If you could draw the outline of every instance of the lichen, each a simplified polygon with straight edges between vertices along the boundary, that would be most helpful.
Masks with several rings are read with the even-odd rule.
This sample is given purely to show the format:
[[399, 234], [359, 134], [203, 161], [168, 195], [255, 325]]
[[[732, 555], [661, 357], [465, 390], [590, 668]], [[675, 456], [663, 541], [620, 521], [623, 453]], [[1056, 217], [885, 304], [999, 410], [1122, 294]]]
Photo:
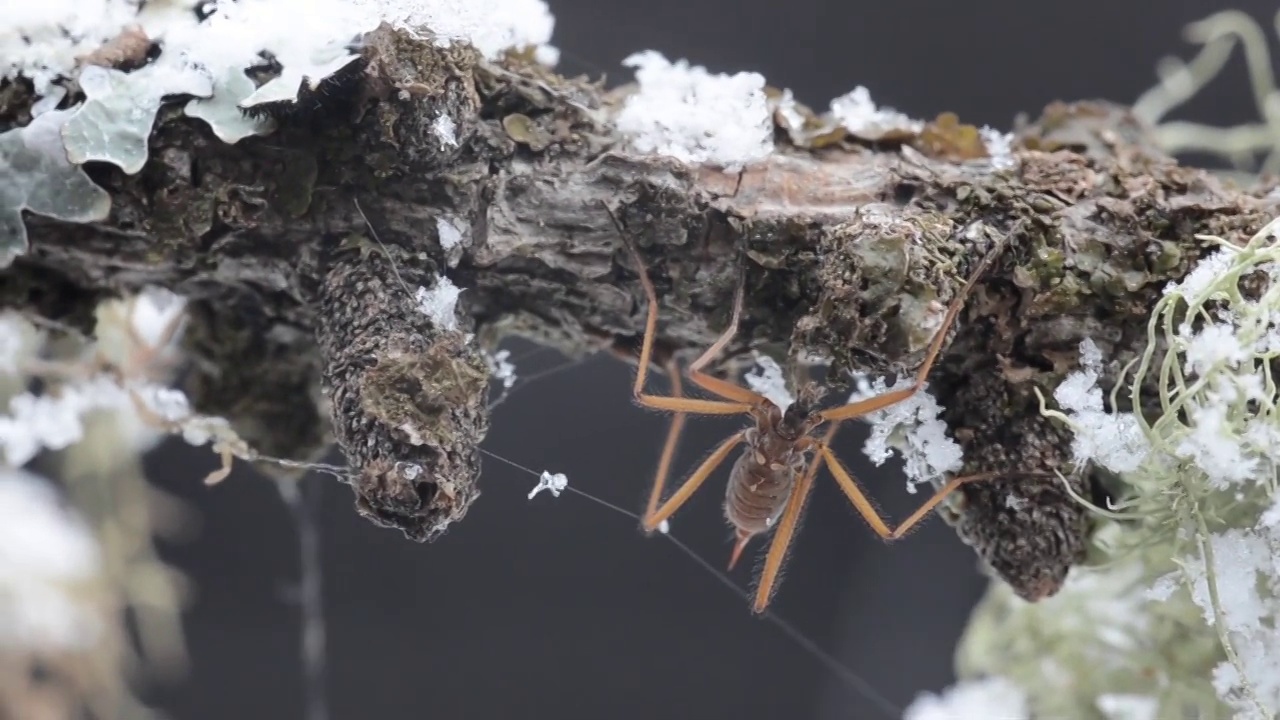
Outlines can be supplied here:
[[197, 118], [207, 123], [218, 138], [225, 143], [233, 144], [247, 137], [266, 134], [272, 131], [277, 124], [273, 120], [256, 118], [243, 112], [239, 104], [255, 92], [255, 85], [241, 69], [231, 69], [223, 76], [214, 80], [211, 98], [194, 98], [185, 105], [184, 111], [187, 116]]
[[111, 207], [111, 196], [91, 181], [82, 169], [69, 162], [61, 142], [60, 132], [74, 111], [50, 111], [33, 118], [29, 125], [0, 134], [0, 269], [9, 266], [14, 258], [25, 253], [28, 247], [27, 231], [21, 215], [23, 210], [70, 222], [92, 222], [106, 219]]
[[96, 160], [115, 164], [128, 174], [135, 174], [143, 168], [148, 156], [148, 142], [156, 115], [165, 96], [179, 93], [208, 97], [212, 92], [212, 86], [202, 73], [177, 71], [165, 65], [156, 64], [128, 73], [96, 66], [84, 67], [78, 79], [87, 99], [63, 127], [62, 134], [68, 159], [76, 165]]

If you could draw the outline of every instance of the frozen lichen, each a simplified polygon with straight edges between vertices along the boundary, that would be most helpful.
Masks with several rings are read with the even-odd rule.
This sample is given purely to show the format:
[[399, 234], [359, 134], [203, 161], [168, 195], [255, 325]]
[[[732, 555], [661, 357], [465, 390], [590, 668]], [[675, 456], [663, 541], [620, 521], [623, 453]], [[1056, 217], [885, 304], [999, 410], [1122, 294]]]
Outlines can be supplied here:
[[764, 78], [757, 73], [715, 74], [682, 60], [672, 63], [654, 50], [630, 55], [623, 64], [636, 69], [638, 89], [626, 99], [616, 118], [617, 129], [629, 138], [639, 152], [667, 155], [688, 163], [709, 164], [733, 170], [768, 157], [773, 150], [773, 122], [764, 91]]
[[92, 182], [82, 169], [69, 162], [61, 140], [61, 130], [71, 116], [71, 111], [49, 111], [35, 118], [26, 126], [0, 134], [0, 268], [7, 267], [15, 257], [26, 252], [28, 246], [27, 231], [21, 215], [22, 210], [69, 222], [92, 222], [106, 219], [110, 209], [110, 195]]
[[[1280, 222], [1269, 223], [1242, 246], [1207, 236], [1197, 239], [1222, 245], [1180, 281], [1171, 284], [1152, 309], [1146, 346], [1135, 360], [1121, 369], [1108, 404], [1099, 385], [1111, 362], [1093, 341], [1082, 342], [1080, 369], [1068, 375], [1053, 392], [1057, 408], [1043, 412], [1065, 422], [1074, 432], [1075, 473], [1103, 467], [1114, 476], [1108, 507], [1098, 508], [1088, 568], [1076, 568], [1059, 595], [1031, 606], [1017, 599], [1005, 588], [994, 585], [970, 624], [959, 653], [961, 675], [1003, 674], [1027, 689], [1036, 716], [1093, 718], [1222, 717], [1272, 719], [1280, 708], [1280, 582], [1277, 475], [1280, 470], [1280, 401], [1273, 372], [1280, 318]], [[1143, 413], [1116, 412], [1120, 405], [1150, 409]]]

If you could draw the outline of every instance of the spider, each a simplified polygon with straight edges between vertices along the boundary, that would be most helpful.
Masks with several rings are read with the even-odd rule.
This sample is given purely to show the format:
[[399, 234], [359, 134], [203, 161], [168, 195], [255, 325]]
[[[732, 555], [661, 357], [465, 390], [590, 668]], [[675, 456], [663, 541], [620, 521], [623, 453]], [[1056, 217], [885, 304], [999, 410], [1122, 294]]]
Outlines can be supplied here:
[[[679, 369], [668, 360], [672, 396], [646, 394], [645, 386], [655, 340], [658, 306], [656, 292], [640, 253], [610, 207], [605, 206], [636, 267], [649, 306], [633, 390], [634, 400], [645, 408], [674, 413], [641, 523], [646, 533], [652, 533], [684, 505], [739, 444], [746, 444], [730, 472], [724, 506], [725, 516], [737, 536], [728, 567], [732, 569], [750, 540], [759, 535], [774, 531], [757, 584], [752, 607], [755, 613], [764, 613], [778, 584], [779, 574], [821, 462], [825, 465], [859, 514], [879, 537], [888, 541], [901, 538], [962, 484], [995, 478], [1000, 473], [985, 473], [953, 478], [896, 527], [891, 527], [867, 498], [858, 483], [831, 450], [830, 443], [840, 422], [859, 418], [907, 400], [922, 387], [967, 296], [1005, 246], [1002, 240], [986, 254], [950, 305], [910, 386], [824, 410], [813, 409], [817, 395], [811, 387], [784, 411], [761, 394], [703, 372], [737, 334], [744, 302], [745, 270], [737, 287], [730, 323], [717, 340], [686, 368], [687, 380], [719, 399], [684, 397]], [[744, 414], [754, 423], [725, 439], [666, 500], [662, 500], [674, 451], [687, 414], [723, 416]], [[823, 424], [829, 425], [821, 438], [813, 434]]]

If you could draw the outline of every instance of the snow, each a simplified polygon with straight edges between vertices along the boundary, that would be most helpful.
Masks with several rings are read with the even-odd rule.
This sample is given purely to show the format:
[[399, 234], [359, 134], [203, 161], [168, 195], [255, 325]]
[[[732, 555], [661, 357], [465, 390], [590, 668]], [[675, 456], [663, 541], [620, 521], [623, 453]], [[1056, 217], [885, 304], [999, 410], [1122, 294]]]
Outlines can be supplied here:
[[384, 20], [401, 29], [431, 36], [440, 47], [466, 41], [488, 58], [495, 58], [508, 48], [533, 47], [541, 58], [555, 58], [554, 48], [548, 47], [555, 21], [545, 0], [251, 0], [217, 3], [203, 23], [196, 20], [193, 0], [142, 3], [138, 0], [48, 0], [40, 2], [10, 2], [5, 7], [0, 39], [0, 79], [22, 75], [35, 81], [37, 94], [49, 93], [53, 80], [73, 74], [77, 58], [95, 50], [134, 23], [149, 37], [164, 42], [160, 63], [173, 68], [201, 69], [209, 80], [225, 77], [226, 71], [261, 64], [259, 53], [269, 51], [284, 67], [281, 77], [257, 90], [273, 100], [293, 96], [305, 76], [315, 83], [356, 57], [345, 46]]
[[414, 297], [419, 304], [418, 310], [433, 320], [442, 330], [457, 330], [456, 305], [462, 290], [456, 287], [446, 276], [440, 275], [433, 289], [429, 290], [419, 287]]
[[998, 677], [990, 677], [976, 680], [964, 680], [938, 694], [926, 693], [917, 697], [904, 713], [904, 720], [1029, 720], [1030, 714], [1026, 694], [1010, 680]]
[[442, 248], [447, 253], [463, 244], [464, 238], [462, 230], [452, 221], [443, 217], [437, 217], [437, 235]]
[[106, 410], [126, 407], [129, 401], [127, 393], [112, 379], [105, 376], [99, 376], [89, 380], [62, 385], [56, 393], [35, 394], [31, 392], [20, 393], [9, 400], [9, 415], [0, 415], [0, 466], [19, 467], [30, 461], [44, 448], [55, 450], [66, 448], [82, 439], [84, 434], [83, 416], [94, 410]]
[[1105, 410], [1102, 391], [1097, 385], [1102, 371], [1102, 352], [1091, 339], [1086, 338], [1080, 345], [1081, 369], [1070, 373], [1054, 391], [1054, 398], [1065, 411], [1074, 432], [1072, 448], [1074, 462], [1081, 466], [1089, 462], [1095, 462], [1117, 473], [1133, 472], [1143, 463], [1150, 453], [1150, 447], [1135, 417], [1126, 413], [1109, 413]]
[[1002, 132], [985, 125], [979, 132], [981, 138], [990, 158], [993, 167], [997, 169], [1012, 169], [1016, 164], [1012, 149], [1013, 137], [1012, 133]]
[[548, 491], [553, 497], [559, 497], [562, 491], [567, 487], [568, 483], [566, 475], [562, 473], [557, 473], [553, 474], [547, 471], [542, 471], [538, 485], [533, 488], [527, 496], [531, 500], [544, 490]]
[[456, 122], [447, 114], [443, 112], [436, 117], [432, 124], [432, 131], [443, 147], [458, 147], [458, 142], [456, 132]]
[[853, 135], [864, 140], [877, 140], [887, 135], [900, 132], [917, 134], [924, 129], [923, 121], [914, 120], [902, 113], [889, 108], [879, 108], [871, 98], [869, 90], [863, 86], [859, 86], [850, 92], [830, 101], [830, 111], [835, 120]]
[[[918, 484], [927, 484], [944, 479], [946, 474], [958, 471], [963, 467], [963, 450], [949, 435], [945, 422], [938, 417], [943, 409], [927, 391], [927, 384], [905, 400], [882, 410], [867, 415], [864, 420], [872, 424], [872, 430], [864, 446], [864, 454], [877, 465], [882, 465], [896, 449], [903, 457], [908, 491], [914, 493]], [[859, 388], [848, 398], [851, 403], [911, 385], [912, 378], [901, 378], [890, 388], [882, 377], [868, 383], [859, 383]]]
[[515, 383], [517, 378], [515, 365], [510, 360], [510, 351], [505, 349], [492, 354], [485, 353], [484, 357], [492, 378], [500, 382], [504, 389], [510, 389]]
[[772, 358], [757, 352], [754, 357], [757, 367], [744, 375], [743, 380], [751, 390], [766, 397], [781, 410], [785, 412], [790, 405], [794, 403], [794, 397], [789, 391], [781, 369], [777, 362]]
[[439, 44], [446, 46], [459, 41], [470, 43], [489, 59], [495, 58], [508, 48], [534, 47], [542, 60], [558, 57], [554, 49], [544, 48], [551, 38], [554, 28], [554, 18], [545, 0], [355, 0], [357, 4], [403, 30], [429, 29]]
[[101, 570], [100, 550], [92, 533], [80, 517], [64, 506], [55, 488], [41, 477], [22, 470], [0, 468], [0, 648], [67, 649], [83, 647], [95, 640], [98, 628], [92, 607], [76, 594], [77, 587], [93, 582]]
[[1194, 268], [1181, 281], [1168, 283], [1164, 291], [1164, 295], [1179, 294], [1189, 298], [1195, 298], [1204, 294], [1212, 284], [1219, 280], [1237, 260], [1238, 250], [1224, 247], [1200, 260]]
[[765, 80], [759, 73], [713, 74], [700, 66], [691, 66], [684, 59], [673, 63], [656, 51], [649, 50], [631, 55], [622, 62], [635, 70], [639, 89], [627, 98], [616, 119], [617, 130], [630, 137], [633, 147], [639, 152], [666, 155], [690, 164], [707, 164], [735, 171], [750, 163], [767, 158], [773, 150], [773, 122], [764, 92]]

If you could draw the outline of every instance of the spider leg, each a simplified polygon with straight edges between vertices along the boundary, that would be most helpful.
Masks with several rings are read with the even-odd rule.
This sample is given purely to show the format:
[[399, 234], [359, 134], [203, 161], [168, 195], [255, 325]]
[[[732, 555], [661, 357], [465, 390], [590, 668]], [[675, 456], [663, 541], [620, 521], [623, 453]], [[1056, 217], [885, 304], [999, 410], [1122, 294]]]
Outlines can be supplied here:
[[[744, 440], [746, 433], [745, 429], [735, 433], [720, 444], [683, 483], [661, 506], [651, 512], [647, 511], [642, 519], [642, 527], [649, 532], [655, 530], [681, 507], [720, 464], [724, 461], [735, 446]], [[654, 495], [660, 496], [661, 488], [656, 482]]]
[[658, 303], [655, 289], [642, 257], [610, 207], [602, 202], [634, 263], [648, 302], [646, 322], [637, 373], [633, 387], [633, 395], [639, 404], [652, 409], [710, 415], [729, 415], [746, 413], [765, 400], [763, 396], [725, 381], [701, 373], [699, 369], [716, 356], [735, 334], [743, 300], [744, 287], [741, 282], [736, 296], [734, 313], [729, 328], [690, 366], [690, 380], [725, 400], [710, 400], [656, 396], [644, 392], [648, 369], [651, 362], [657, 326]]
[[[644, 517], [650, 517], [656, 513], [687, 416], [685, 412], [677, 412], [672, 417], [657, 470], [653, 482]], [[677, 398], [682, 397], [682, 380], [677, 363], [672, 359], [666, 363], [668, 375], [670, 379], [672, 396]]]
[[923, 362], [919, 368], [912, 383], [907, 387], [889, 391], [873, 397], [822, 411], [820, 415], [824, 420], [834, 421], [858, 418], [904, 401], [916, 393], [926, 380], [957, 317], [965, 302], [978, 281], [1003, 250], [1008, 238], [1007, 234], [984, 256], [948, 308], [940, 326], [929, 346]]
[[[820, 458], [816, 453], [794, 487], [778, 523], [769, 547], [757, 585], [753, 606], [753, 611], [758, 614], [763, 613], [771, 600], [772, 594], [778, 582], [780, 572], [801, 516], [819, 466]], [[833, 424], [827, 431], [821, 442], [825, 445], [834, 435], [838, 426]], [[735, 559], [740, 550], [735, 548]]]
[[991, 472], [969, 475], [950, 479], [905, 520], [895, 527], [890, 527], [867, 498], [852, 475], [843, 465], [825, 442], [815, 443], [819, 453], [840, 487], [859, 513], [877, 535], [886, 540], [895, 540], [902, 537], [920, 522], [945, 499], [963, 485], [974, 482], [989, 480], [1004, 476], [1008, 473]]

